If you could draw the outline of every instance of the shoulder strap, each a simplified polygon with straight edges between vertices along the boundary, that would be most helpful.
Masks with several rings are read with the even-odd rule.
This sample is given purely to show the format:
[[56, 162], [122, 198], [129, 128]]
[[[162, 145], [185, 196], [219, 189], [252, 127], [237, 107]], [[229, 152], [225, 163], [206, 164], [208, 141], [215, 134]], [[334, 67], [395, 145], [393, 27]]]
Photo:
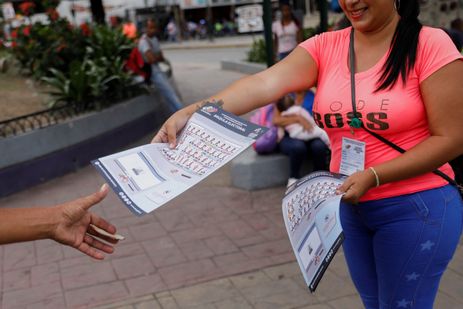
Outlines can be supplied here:
[[[355, 60], [354, 37], [354, 29], [352, 28], [350, 33], [349, 56], [350, 69], [351, 85], [351, 91], [352, 107], [354, 116], [352, 120], [351, 126], [356, 128], [360, 127], [373, 136], [390, 147], [401, 153], [405, 153], [406, 150], [397, 145], [380, 135], [366, 128], [364, 124], [357, 116], [356, 103], [355, 80]], [[433, 173], [441, 177], [448, 182], [453, 185], [459, 186], [458, 185], [455, 180], [439, 170], [434, 170]], [[358, 121], [358, 124], [355, 122]]]
[[[397, 151], [401, 153], [405, 153], [407, 151], [390, 141], [375, 132], [371, 131], [364, 126], [363, 121], [362, 123], [362, 128], [370, 134], [382, 142], [386, 144]], [[456, 181], [450, 177], [446, 174], [437, 169], [433, 171], [433, 173], [441, 177], [451, 184], [453, 185], [457, 185]]]

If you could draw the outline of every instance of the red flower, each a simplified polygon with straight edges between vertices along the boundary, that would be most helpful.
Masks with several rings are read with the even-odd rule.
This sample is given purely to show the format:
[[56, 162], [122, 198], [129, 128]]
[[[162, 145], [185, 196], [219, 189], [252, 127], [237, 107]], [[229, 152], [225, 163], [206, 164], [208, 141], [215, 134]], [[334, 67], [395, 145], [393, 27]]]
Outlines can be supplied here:
[[11, 43], [11, 47], [14, 48], [18, 47], [17, 46], [17, 42], [16, 41], [12, 41]]
[[58, 53], [62, 51], [63, 49], [67, 47], [66, 44], [61, 44], [56, 48], [56, 52]]
[[89, 24], [84, 23], [80, 25], [80, 27], [84, 36], [89, 36], [91, 35], [91, 31], [89, 26], [87, 25]]
[[35, 9], [35, 4], [32, 2], [24, 2], [18, 6], [23, 15], [28, 16], [32, 14], [33, 12], [34, 7]]
[[27, 26], [22, 29], [22, 33], [26, 36], [29, 36], [30, 35], [31, 27], [32, 26]]
[[55, 10], [57, 9], [52, 8], [48, 8], [50, 9], [47, 9], [47, 14], [50, 20], [50, 21], [54, 21], [58, 20], [59, 16], [59, 13]]
[[18, 37], [18, 33], [16, 29], [12, 31], [11, 32], [11, 37], [12, 39], [16, 39]]

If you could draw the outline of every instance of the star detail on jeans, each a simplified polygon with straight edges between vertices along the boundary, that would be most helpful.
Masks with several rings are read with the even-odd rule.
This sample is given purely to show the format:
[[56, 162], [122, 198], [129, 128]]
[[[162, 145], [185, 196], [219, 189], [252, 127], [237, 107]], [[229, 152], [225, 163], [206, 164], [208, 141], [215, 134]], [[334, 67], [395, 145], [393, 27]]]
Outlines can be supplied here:
[[408, 275], [406, 275], [407, 279], [407, 281], [413, 281], [417, 280], [420, 275], [415, 273], [414, 271], [413, 273], [412, 273]]
[[426, 242], [421, 244], [421, 251], [427, 250], [431, 250], [432, 246], [433, 246], [436, 244], [434, 243], [429, 240], [427, 241]]
[[405, 300], [405, 299], [401, 299], [403, 300], [397, 301], [397, 308], [407, 308], [408, 306], [408, 304], [412, 303], [408, 301]]

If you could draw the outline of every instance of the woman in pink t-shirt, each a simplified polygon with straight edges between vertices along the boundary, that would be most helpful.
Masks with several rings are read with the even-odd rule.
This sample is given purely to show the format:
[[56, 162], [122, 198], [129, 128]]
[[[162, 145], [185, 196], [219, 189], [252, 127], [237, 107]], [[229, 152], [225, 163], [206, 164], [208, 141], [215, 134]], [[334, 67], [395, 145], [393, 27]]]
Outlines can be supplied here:
[[[463, 153], [463, 66], [462, 57], [446, 34], [441, 30], [422, 26], [418, 20], [419, 10], [418, 0], [340, 0], [340, 5], [353, 27], [319, 35], [304, 42], [282, 61], [265, 71], [238, 81], [207, 100], [223, 102], [223, 108], [237, 114], [243, 114], [273, 101], [289, 92], [318, 87], [313, 108], [315, 122], [329, 134], [332, 151], [330, 171], [350, 175], [339, 189], [343, 195], [340, 213], [345, 236], [344, 251], [351, 276], [367, 309], [399, 308], [432, 309], [440, 279], [455, 251], [462, 231], [462, 200], [456, 188], [441, 177], [431, 173], [437, 169], [452, 178], [454, 174], [447, 162]], [[199, 102], [179, 111], [166, 121], [153, 141], [176, 144], [176, 133], [183, 127], [190, 116], [203, 103]], [[405, 150], [403, 154], [376, 138], [366, 130], [378, 134]], [[355, 71], [353, 82], [349, 73]], [[350, 64], [350, 53], [354, 61]]]
[[287, 2], [283, 2], [280, 4], [281, 14], [281, 19], [276, 21], [272, 23], [272, 28], [274, 47], [274, 53], [277, 57], [278, 61], [286, 57], [301, 42], [303, 38], [302, 34], [302, 30], [298, 21], [294, 16], [291, 10], [291, 6]]

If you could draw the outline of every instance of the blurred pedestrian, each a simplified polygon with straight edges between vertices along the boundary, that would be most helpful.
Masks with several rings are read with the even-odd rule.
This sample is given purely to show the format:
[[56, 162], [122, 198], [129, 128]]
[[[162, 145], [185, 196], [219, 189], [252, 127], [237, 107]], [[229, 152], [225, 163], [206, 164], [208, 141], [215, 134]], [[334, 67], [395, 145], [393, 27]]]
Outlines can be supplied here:
[[280, 6], [281, 14], [281, 19], [275, 21], [272, 25], [272, 29], [274, 40], [274, 53], [277, 57], [278, 62], [284, 58], [302, 41], [303, 37], [301, 28], [298, 20], [293, 15], [291, 7], [288, 2], [281, 2]]
[[160, 69], [159, 64], [165, 60], [158, 40], [156, 36], [158, 29], [156, 22], [152, 19], [148, 19], [146, 23], [146, 28], [145, 32], [140, 39], [138, 44], [138, 48], [142, 55], [145, 63], [150, 65], [151, 70], [150, 75], [150, 80], [153, 86], [160, 91], [161, 94], [170, 106], [173, 111], [183, 108], [183, 105], [169, 81], [167, 75]]
[[166, 32], [168, 37], [168, 41], [173, 42], [177, 42], [177, 38], [178, 34], [177, 26], [172, 18], [171, 18], [166, 27]]
[[197, 35], [198, 26], [195, 22], [190, 20], [190, 21], [187, 22], [187, 30], [189, 37], [195, 39]]
[[223, 30], [224, 26], [223, 25], [220, 21], [216, 21], [214, 25], [214, 31], [216, 36], [222, 36], [223, 34]]

